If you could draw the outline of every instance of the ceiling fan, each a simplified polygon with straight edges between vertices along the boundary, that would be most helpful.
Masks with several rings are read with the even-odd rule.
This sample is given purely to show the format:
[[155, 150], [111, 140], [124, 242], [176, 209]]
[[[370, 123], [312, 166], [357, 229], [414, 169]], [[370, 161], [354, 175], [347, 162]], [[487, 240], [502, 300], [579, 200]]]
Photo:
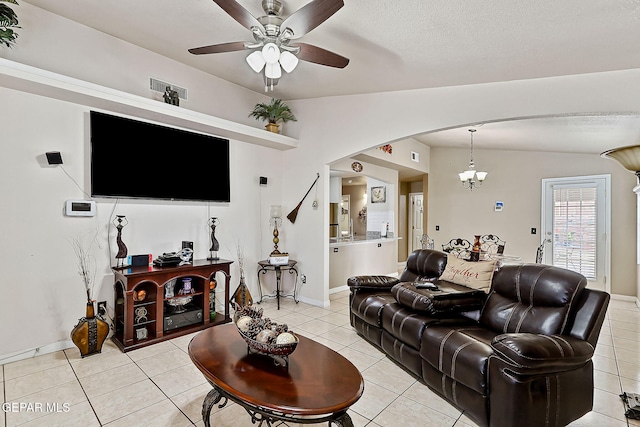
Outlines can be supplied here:
[[305, 43], [293, 42], [317, 27], [345, 5], [342, 0], [313, 0], [287, 17], [282, 17], [283, 3], [277, 0], [262, 0], [262, 7], [266, 15], [256, 18], [235, 0], [212, 0], [234, 19], [252, 32], [254, 42], [230, 42], [189, 49], [190, 53], [197, 55], [238, 51], [248, 49], [254, 51], [246, 57], [246, 61], [255, 72], [260, 73], [264, 68], [265, 91], [277, 84], [283, 69], [288, 73], [292, 72], [300, 60], [342, 69], [348, 65], [349, 59], [319, 47]]

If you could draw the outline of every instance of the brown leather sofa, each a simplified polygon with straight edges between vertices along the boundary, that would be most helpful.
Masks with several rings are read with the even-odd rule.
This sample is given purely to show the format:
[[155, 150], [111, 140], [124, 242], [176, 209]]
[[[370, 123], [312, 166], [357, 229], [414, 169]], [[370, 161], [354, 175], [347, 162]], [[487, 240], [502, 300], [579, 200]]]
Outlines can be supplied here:
[[481, 308], [433, 316], [398, 303], [391, 288], [402, 282], [431, 280], [440, 287], [447, 284], [438, 280], [446, 265], [447, 253], [424, 249], [413, 252], [408, 258], [406, 268], [399, 278], [384, 276], [358, 276], [347, 279], [350, 290], [350, 322], [357, 332], [481, 426], [564, 426], [593, 409], [593, 367], [592, 358], [609, 300], [607, 293], [585, 288], [587, 280], [578, 273], [542, 264], [507, 265], [500, 268], [494, 273], [490, 289]]

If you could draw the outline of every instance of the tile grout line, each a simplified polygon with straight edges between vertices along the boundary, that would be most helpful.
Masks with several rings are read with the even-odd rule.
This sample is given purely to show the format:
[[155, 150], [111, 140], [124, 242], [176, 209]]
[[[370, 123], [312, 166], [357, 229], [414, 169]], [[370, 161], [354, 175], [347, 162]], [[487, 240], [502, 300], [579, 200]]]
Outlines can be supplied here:
[[[145, 375], [150, 382], [173, 404], [185, 417], [191, 424], [195, 426], [195, 424], [189, 417], [161, 388], [144, 370], [138, 363], [138, 361], [134, 361], [129, 355], [127, 355], [134, 365], [136, 365]], [[179, 350], [184, 351], [184, 350], [173, 343], [171, 339], [166, 341], [169, 342], [175, 347]], [[138, 411], [132, 412], [134, 413], [149, 407], [149, 406], [139, 409]], [[150, 357], [140, 359], [140, 361], [148, 358], [157, 356], [157, 354]], [[131, 414], [125, 414], [122, 418]], [[161, 352], [161, 353], [166, 353], [170, 351]]]
[[63, 354], [64, 354], [67, 361], [76, 379], [84, 394], [88, 404], [89, 404], [94, 415], [100, 427], [104, 426], [103, 425], [96, 412], [91, 401], [86, 392], [84, 387], [81, 382], [76, 371], [73, 366], [69, 357], [65, 351], [63, 349]]

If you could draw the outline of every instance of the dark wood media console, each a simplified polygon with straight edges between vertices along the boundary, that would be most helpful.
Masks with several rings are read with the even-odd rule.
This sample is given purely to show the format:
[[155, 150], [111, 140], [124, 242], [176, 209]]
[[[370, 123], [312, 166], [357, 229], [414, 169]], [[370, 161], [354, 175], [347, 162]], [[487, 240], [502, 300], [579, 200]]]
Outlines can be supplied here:
[[[112, 268], [115, 276], [114, 293], [114, 334], [112, 339], [122, 351], [128, 351], [201, 330], [216, 325], [230, 322], [229, 303], [230, 265], [233, 261], [220, 259], [215, 261], [197, 260], [189, 265], [166, 267], [149, 266], [122, 268]], [[224, 312], [217, 312], [214, 304], [210, 305], [210, 295], [219, 295], [221, 300], [224, 292]], [[192, 292], [187, 295], [178, 294], [183, 287], [184, 279], [190, 279]], [[183, 307], [175, 305], [176, 300], [186, 296], [191, 297], [191, 301]], [[210, 291], [210, 284], [213, 279], [217, 283], [215, 291]], [[167, 287], [173, 289], [173, 296], [167, 296]], [[176, 326], [176, 322], [183, 322], [184, 326]], [[211, 314], [210, 306], [215, 310]]]

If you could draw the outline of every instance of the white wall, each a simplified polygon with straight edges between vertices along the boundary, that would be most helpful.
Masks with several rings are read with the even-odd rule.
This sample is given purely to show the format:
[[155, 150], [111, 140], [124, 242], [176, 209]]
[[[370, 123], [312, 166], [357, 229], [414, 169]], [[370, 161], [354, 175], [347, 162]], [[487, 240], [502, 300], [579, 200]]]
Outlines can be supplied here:
[[270, 100], [269, 96], [251, 91], [150, 51], [141, 48], [24, 2], [20, 2], [19, 13], [21, 29], [17, 46], [11, 49], [0, 49], [0, 56], [18, 62], [39, 68], [163, 102], [161, 93], [149, 90], [149, 76], [189, 89], [189, 101], [180, 100], [181, 107], [256, 127], [262, 128], [264, 124], [248, 117], [255, 103]]
[[[114, 235], [107, 236], [114, 201], [98, 199], [98, 215], [94, 218], [66, 218], [61, 214], [64, 200], [83, 198], [84, 194], [71, 180], [76, 180], [85, 192], [89, 192], [88, 133], [88, 110], [81, 106], [0, 87], [0, 95], [7, 108], [3, 110], [0, 167], [1, 194], [5, 202], [1, 204], [0, 231], [6, 243], [0, 248], [5, 274], [3, 289], [13, 294], [0, 300], [0, 323], [6, 326], [0, 330], [0, 364], [8, 355], [29, 356], [34, 348], [53, 350], [68, 346], [70, 329], [84, 313], [84, 293], [69, 240], [77, 236], [97, 233], [101, 247], [95, 252], [99, 263], [97, 281], [101, 286], [95, 298], [112, 302], [113, 298], [108, 243], [114, 244]], [[263, 125], [247, 117], [256, 102], [268, 99], [264, 94], [258, 94], [22, 2], [20, 8], [21, 31], [19, 44], [14, 49], [0, 49], [1, 57], [149, 98], [162, 102], [161, 94], [148, 90], [150, 76], [188, 87], [191, 96], [180, 107], [258, 127]], [[211, 216], [218, 216], [221, 222], [216, 234], [221, 244], [221, 257], [236, 260], [236, 240], [243, 244], [247, 269], [253, 269], [257, 260], [265, 258], [271, 249], [271, 230], [268, 225], [269, 205], [282, 202], [282, 152], [231, 140], [230, 146], [232, 203], [226, 204], [120, 201], [113, 214], [126, 214], [129, 221], [123, 237], [130, 254], [145, 253], [157, 254], [178, 249], [182, 240], [194, 240], [197, 258], [206, 257], [209, 246], [209, 230], [205, 222]], [[61, 151], [68, 178], [61, 168], [48, 166], [44, 158], [45, 151]], [[249, 272], [246, 276], [252, 293], [257, 294], [255, 274]], [[238, 277], [237, 262], [232, 265], [232, 291]], [[267, 176], [270, 184], [263, 188], [258, 185], [258, 176]], [[287, 247], [288, 235], [281, 233], [282, 246]]]
[[[62, 216], [64, 200], [86, 198], [73, 180], [88, 193], [89, 167], [87, 160], [89, 145], [88, 109], [80, 106], [7, 89], [0, 88], [0, 96], [10, 107], [2, 115], [2, 155], [0, 159], [1, 203], [0, 230], [4, 243], [0, 248], [5, 296], [0, 299], [0, 341], [0, 358], [38, 347], [64, 345], [73, 326], [84, 313], [85, 297], [83, 283], [77, 272], [76, 261], [70, 242], [74, 237], [97, 235], [100, 247], [95, 252], [98, 268], [95, 298], [113, 303], [113, 280], [109, 266], [115, 265], [113, 248], [109, 257], [109, 245], [115, 246], [114, 229], [109, 227], [116, 213], [126, 215], [130, 225], [123, 229], [123, 239], [131, 254], [151, 253], [155, 256], [179, 249], [182, 240], [194, 240], [196, 258], [206, 258], [210, 245], [207, 221], [212, 215], [220, 218], [216, 235], [221, 244], [220, 257], [236, 261], [236, 241], [243, 245], [248, 284], [253, 295], [257, 295], [256, 263], [271, 251], [271, 230], [268, 225], [269, 205], [280, 202], [282, 183], [280, 167], [282, 152], [232, 140], [230, 144], [231, 179], [231, 204], [209, 204], [201, 202], [161, 202], [121, 200], [114, 209], [114, 200], [98, 199], [98, 216], [91, 218], [73, 218]], [[68, 178], [61, 167], [48, 166], [44, 157], [45, 151], [61, 151]], [[237, 262], [233, 262], [231, 292], [235, 289], [239, 277]], [[259, 175], [268, 177], [268, 186], [259, 186]], [[288, 237], [282, 232], [282, 247], [287, 247]], [[215, 183], [195, 183], [195, 185], [215, 185]], [[117, 165], [114, 165], [114, 180], [117, 175]]]
[[[233, 233], [260, 239], [259, 247], [245, 244], [247, 263], [262, 257], [270, 248], [270, 230], [259, 231], [270, 204], [280, 202], [287, 214], [297, 205], [317, 175], [321, 174], [317, 189], [320, 209], [312, 209], [313, 192], [301, 207], [295, 225], [285, 220], [281, 231], [282, 245], [298, 262], [300, 272], [308, 277], [301, 291], [301, 300], [322, 305], [328, 304], [328, 272], [329, 164], [357, 153], [424, 132], [483, 121], [552, 114], [640, 112], [640, 69], [476, 85], [290, 101], [299, 122], [286, 125], [288, 133], [300, 139], [300, 148], [279, 153], [233, 141], [232, 163], [239, 171], [233, 178], [232, 191], [248, 192], [246, 197], [227, 206], [212, 206], [208, 213], [205, 206], [121, 203], [117, 211], [127, 214], [132, 222], [124, 232], [131, 251], [164, 251], [169, 242], [184, 240], [186, 234], [206, 233], [200, 218], [210, 215], [221, 217], [220, 238], [230, 242]], [[39, 157], [47, 150], [62, 150], [67, 170], [82, 183], [88, 169], [84, 155], [86, 126], [81, 120], [87, 113], [80, 107], [3, 89], [1, 94], [6, 106], [2, 115], [2, 193], [7, 203], [2, 203], [0, 227], [5, 243], [1, 252], [6, 263], [16, 264], [5, 268], [4, 289], [25, 289], [0, 302], [0, 322], [18, 326], [1, 330], [2, 355], [67, 339], [69, 330], [83, 311], [83, 297], [66, 239], [78, 232], [98, 229], [105, 234], [105, 210], [110, 212], [110, 204], [100, 203], [100, 215], [96, 220], [73, 220], [61, 217], [61, 204], [66, 198], [79, 197], [78, 190], [60, 170], [41, 166]], [[192, 98], [181, 107], [261, 127], [246, 117], [252, 106], [267, 98], [52, 14], [23, 2], [20, 7], [21, 35], [17, 48], [0, 50], [1, 57], [148, 97], [158, 96], [147, 89], [149, 75], [190, 88]], [[613, 179], [613, 187], [620, 191], [623, 209], [634, 196], [628, 183]], [[626, 237], [613, 236], [612, 247], [633, 252]], [[175, 230], [164, 227], [162, 232], [143, 224], [148, 218], [156, 218], [156, 224], [179, 224]], [[256, 188], [259, 174], [271, 178], [266, 189]], [[631, 295], [626, 286], [613, 283], [612, 292]], [[620, 233], [636, 234], [625, 222], [620, 225]]]
[[[325, 201], [328, 197], [328, 164], [356, 153], [428, 131], [493, 120], [556, 114], [640, 112], [640, 69], [630, 70], [464, 86], [298, 100], [289, 102], [299, 119], [290, 129], [291, 135], [300, 138], [300, 148], [283, 153], [285, 163], [290, 166], [284, 172], [284, 198], [291, 200], [291, 195], [301, 192], [300, 178], [309, 175], [310, 171], [323, 171], [319, 189]], [[328, 203], [321, 202], [321, 206], [327, 205], [322, 220], [310, 217], [300, 219], [290, 235], [300, 252], [299, 258], [311, 263], [305, 267], [309, 282], [316, 284], [313, 298], [328, 301]], [[615, 180], [613, 184], [621, 193], [626, 205], [636, 203], [627, 201], [634, 196], [628, 183]], [[612, 293], [637, 296], [626, 284], [613, 282]], [[612, 246], [634, 251], [626, 237], [613, 236]], [[621, 226], [622, 233], [635, 233], [635, 227], [628, 230], [626, 224]], [[614, 169], [619, 166], [614, 164], [606, 167]], [[432, 152], [431, 169], [435, 165]], [[612, 148], [618, 145], [611, 141]]]
[[[469, 150], [434, 147], [431, 151], [432, 165], [429, 181], [429, 220], [427, 233], [435, 240], [436, 249], [453, 238], [461, 237], [473, 241], [473, 235], [495, 234], [507, 242], [504, 254], [521, 256], [524, 262], [535, 262], [536, 250], [542, 239], [540, 227], [541, 215], [541, 178], [611, 174], [612, 191], [612, 223], [611, 283], [614, 294], [635, 295], [636, 278], [635, 239], [628, 236], [635, 236], [636, 224], [635, 196], [631, 190], [637, 178], [610, 159], [602, 159], [599, 155], [491, 150], [474, 150], [474, 160], [478, 169], [490, 172], [481, 188], [470, 191], [461, 185], [457, 173], [467, 166]], [[494, 212], [495, 201], [504, 201], [504, 209], [500, 212]], [[532, 235], [529, 230], [534, 226], [539, 234]], [[440, 231], [435, 231], [435, 225], [440, 225]]]
[[[386, 163], [392, 163], [402, 168], [408, 168], [414, 171], [413, 174], [418, 175], [421, 173], [428, 173], [430, 165], [430, 147], [423, 144], [412, 138], [408, 138], [403, 140], [397, 141], [392, 144], [392, 153], [390, 154], [382, 150], [377, 147], [354, 157], [356, 158], [382, 165]], [[417, 153], [418, 161], [412, 160], [411, 156], [412, 152]]]

